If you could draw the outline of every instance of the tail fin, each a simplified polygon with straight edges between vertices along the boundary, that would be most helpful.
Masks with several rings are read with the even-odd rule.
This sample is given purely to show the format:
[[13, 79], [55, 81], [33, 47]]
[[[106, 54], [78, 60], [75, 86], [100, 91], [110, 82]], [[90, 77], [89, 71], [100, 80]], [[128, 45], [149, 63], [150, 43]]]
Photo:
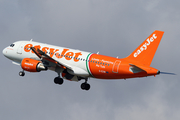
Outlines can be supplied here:
[[155, 30], [140, 46], [127, 57], [125, 59], [129, 61], [141, 64], [148, 66], [150, 66], [150, 65], [152, 61], [154, 56], [159, 44], [164, 33], [165, 32], [161, 31]]

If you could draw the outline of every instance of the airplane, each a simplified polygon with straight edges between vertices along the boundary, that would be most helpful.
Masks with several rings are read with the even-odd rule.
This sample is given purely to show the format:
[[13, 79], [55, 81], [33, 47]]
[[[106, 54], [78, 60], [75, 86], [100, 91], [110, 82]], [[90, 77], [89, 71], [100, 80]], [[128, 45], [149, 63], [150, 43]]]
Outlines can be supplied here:
[[122, 79], [135, 78], [151, 76], [155, 76], [160, 74], [159, 70], [150, 66], [157, 49], [164, 33], [163, 31], [155, 30], [144, 42], [131, 53], [128, 57], [119, 59], [119, 58], [112, 57], [84, 51], [51, 45], [32, 41], [33, 40], [27, 41], [18, 41], [5, 48], [3, 51], [4, 56], [11, 60], [12, 60], [13, 64], [20, 65], [22, 69], [19, 73], [20, 76], [25, 76], [25, 71], [32, 72], [37, 72], [51, 70], [57, 72], [58, 76], [54, 78], [54, 83], [59, 85], [63, 84], [64, 79], [72, 81], [79, 81], [83, 79], [86, 81], [81, 84], [81, 90], [89, 90], [91, 85], [87, 83], [89, 78], [106, 79]]

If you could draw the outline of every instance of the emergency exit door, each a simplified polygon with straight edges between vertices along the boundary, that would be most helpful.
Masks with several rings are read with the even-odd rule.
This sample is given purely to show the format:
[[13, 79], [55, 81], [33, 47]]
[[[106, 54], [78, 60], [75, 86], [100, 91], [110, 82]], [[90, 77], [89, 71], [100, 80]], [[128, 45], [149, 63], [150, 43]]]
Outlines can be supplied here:
[[116, 60], [113, 66], [113, 70], [111, 71], [114, 73], [118, 73], [119, 68], [121, 61], [117, 60]]

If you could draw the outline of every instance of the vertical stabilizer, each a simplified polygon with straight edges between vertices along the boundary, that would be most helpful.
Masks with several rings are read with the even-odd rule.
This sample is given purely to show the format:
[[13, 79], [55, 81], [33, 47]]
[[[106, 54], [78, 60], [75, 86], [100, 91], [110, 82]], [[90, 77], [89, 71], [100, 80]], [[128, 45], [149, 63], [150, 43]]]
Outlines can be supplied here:
[[147, 66], [151, 66], [150, 65], [152, 61], [156, 51], [158, 47], [162, 37], [164, 33], [165, 32], [161, 31], [155, 30], [140, 46], [127, 57], [123, 59], [125, 59], [132, 62], [145, 65]]

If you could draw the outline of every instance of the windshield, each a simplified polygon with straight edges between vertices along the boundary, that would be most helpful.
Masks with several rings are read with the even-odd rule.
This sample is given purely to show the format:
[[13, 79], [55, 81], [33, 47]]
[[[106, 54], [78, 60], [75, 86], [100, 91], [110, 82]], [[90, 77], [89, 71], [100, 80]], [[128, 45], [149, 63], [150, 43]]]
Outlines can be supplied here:
[[14, 47], [15, 45], [16, 44], [11, 44], [10, 47]]

